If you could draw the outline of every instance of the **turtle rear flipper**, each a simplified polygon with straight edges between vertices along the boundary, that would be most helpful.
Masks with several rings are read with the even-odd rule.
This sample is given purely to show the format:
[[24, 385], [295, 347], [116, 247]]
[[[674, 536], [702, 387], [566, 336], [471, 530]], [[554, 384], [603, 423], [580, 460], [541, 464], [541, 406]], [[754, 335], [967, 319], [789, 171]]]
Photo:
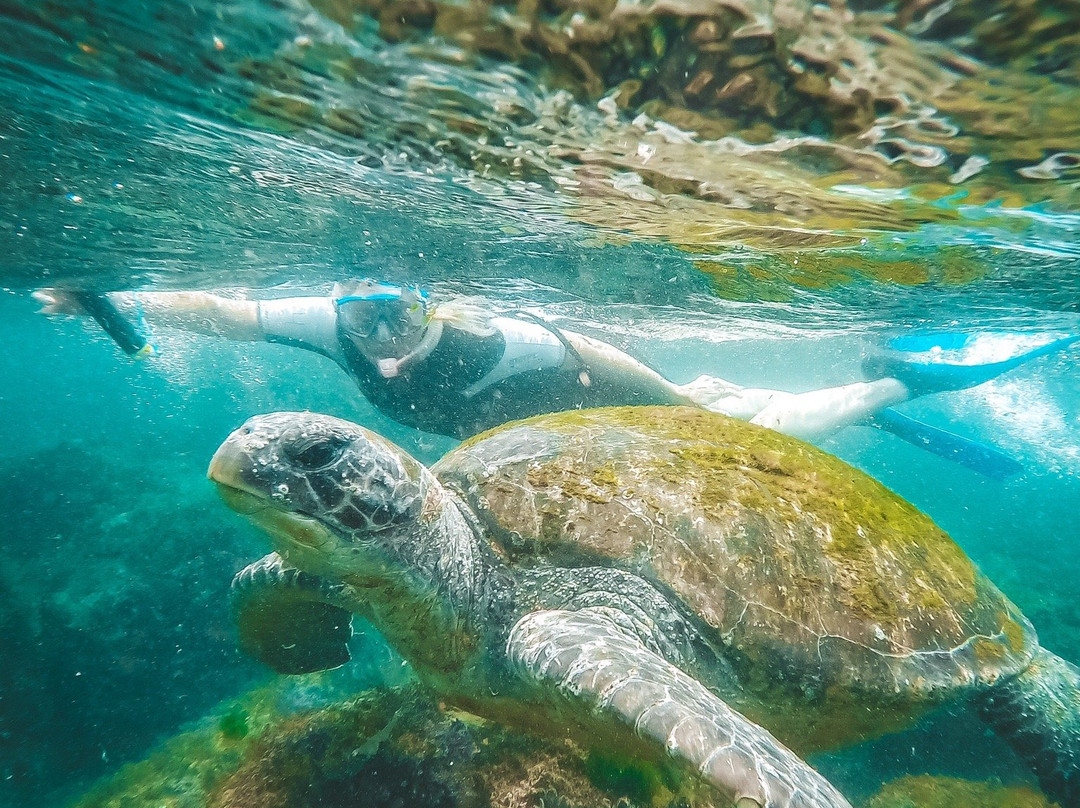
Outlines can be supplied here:
[[983, 697], [979, 706], [981, 715], [1034, 770], [1044, 791], [1067, 808], [1078, 808], [1080, 804], [1080, 668], [1041, 648], [1029, 667], [1017, 676], [994, 688]]
[[352, 634], [351, 611], [342, 605], [344, 584], [331, 584], [318, 577], [286, 566], [277, 553], [272, 553], [240, 571], [234, 578], [231, 589], [231, 601], [239, 632], [240, 645], [243, 650], [278, 673], [299, 674], [337, 668], [349, 661], [350, 655], [347, 644]]
[[549, 690], [575, 713], [582, 712], [632, 728], [641, 739], [662, 748], [741, 808], [755, 805], [764, 808], [851, 808], [848, 802], [829, 782], [767, 732], [732, 709], [695, 679], [648, 649], [642, 641], [590, 609], [575, 612], [558, 610], [529, 613], [516, 624], [507, 642], [508, 658], [521, 677]]

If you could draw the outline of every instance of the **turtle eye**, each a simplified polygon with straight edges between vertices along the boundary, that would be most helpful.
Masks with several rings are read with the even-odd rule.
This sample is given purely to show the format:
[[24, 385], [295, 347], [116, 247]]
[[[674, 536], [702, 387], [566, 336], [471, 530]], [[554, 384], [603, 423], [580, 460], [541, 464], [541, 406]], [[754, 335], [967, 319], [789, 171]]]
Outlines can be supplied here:
[[327, 467], [338, 460], [350, 442], [340, 437], [324, 437], [305, 440], [288, 447], [285, 452], [294, 463], [307, 470], [315, 470]]

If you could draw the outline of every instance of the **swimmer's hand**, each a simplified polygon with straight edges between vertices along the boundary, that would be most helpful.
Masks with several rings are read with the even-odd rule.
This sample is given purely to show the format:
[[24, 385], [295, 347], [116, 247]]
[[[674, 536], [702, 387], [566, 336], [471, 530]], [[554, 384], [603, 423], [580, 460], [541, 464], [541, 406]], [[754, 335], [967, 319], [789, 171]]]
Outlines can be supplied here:
[[53, 288], [43, 288], [32, 292], [31, 297], [43, 306], [36, 312], [45, 315], [87, 315], [88, 313], [78, 301], [74, 295], [61, 289]]
[[[252, 300], [224, 298], [204, 291], [176, 291], [134, 292], [108, 292], [109, 303], [128, 319], [141, 321], [144, 315], [155, 326], [163, 326], [191, 332], [246, 341], [258, 341], [264, 339], [259, 319], [259, 304]], [[33, 299], [42, 305], [38, 313], [45, 315], [72, 315], [95, 316], [79, 303], [79, 293], [57, 288], [43, 288], [31, 292]]]

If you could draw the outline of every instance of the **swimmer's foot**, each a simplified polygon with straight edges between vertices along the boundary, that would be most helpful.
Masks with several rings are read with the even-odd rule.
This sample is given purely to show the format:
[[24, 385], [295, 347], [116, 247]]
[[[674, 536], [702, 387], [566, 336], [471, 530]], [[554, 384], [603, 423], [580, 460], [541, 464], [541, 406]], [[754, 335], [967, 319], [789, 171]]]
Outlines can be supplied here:
[[[894, 341], [893, 346], [870, 355], [864, 360], [863, 369], [869, 379], [895, 377], [908, 388], [912, 397], [977, 386], [1033, 359], [1062, 350], [1080, 340], [1080, 334], [1061, 338], [1000, 361], [976, 363], [964, 362], [964, 349], [974, 335], [944, 334], [904, 338]], [[956, 360], [949, 358], [955, 354]]]

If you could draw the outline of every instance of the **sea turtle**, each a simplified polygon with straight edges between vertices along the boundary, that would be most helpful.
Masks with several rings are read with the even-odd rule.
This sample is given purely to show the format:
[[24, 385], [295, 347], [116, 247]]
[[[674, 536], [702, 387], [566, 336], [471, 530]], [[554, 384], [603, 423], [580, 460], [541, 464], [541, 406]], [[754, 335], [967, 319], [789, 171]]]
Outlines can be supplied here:
[[346, 662], [351, 612], [369, 618], [442, 701], [476, 714], [542, 732], [568, 734], [630, 754], [672, 760], [739, 806], [848, 806], [844, 797], [784, 744], [802, 753], [901, 728], [935, 705], [967, 697], [1033, 767], [1046, 790], [1068, 807], [1080, 805], [1080, 670], [1038, 646], [1032, 626], [941, 529], [913, 506], [849, 465], [796, 439], [703, 410], [666, 406], [582, 410], [542, 416], [498, 428], [461, 445], [429, 469], [390, 442], [350, 422], [309, 412], [254, 416], [221, 445], [208, 470], [229, 505], [269, 533], [275, 552], [238, 574], [232, 591], [243, 647], [280, 672], [294, 673], [331, 668]]

